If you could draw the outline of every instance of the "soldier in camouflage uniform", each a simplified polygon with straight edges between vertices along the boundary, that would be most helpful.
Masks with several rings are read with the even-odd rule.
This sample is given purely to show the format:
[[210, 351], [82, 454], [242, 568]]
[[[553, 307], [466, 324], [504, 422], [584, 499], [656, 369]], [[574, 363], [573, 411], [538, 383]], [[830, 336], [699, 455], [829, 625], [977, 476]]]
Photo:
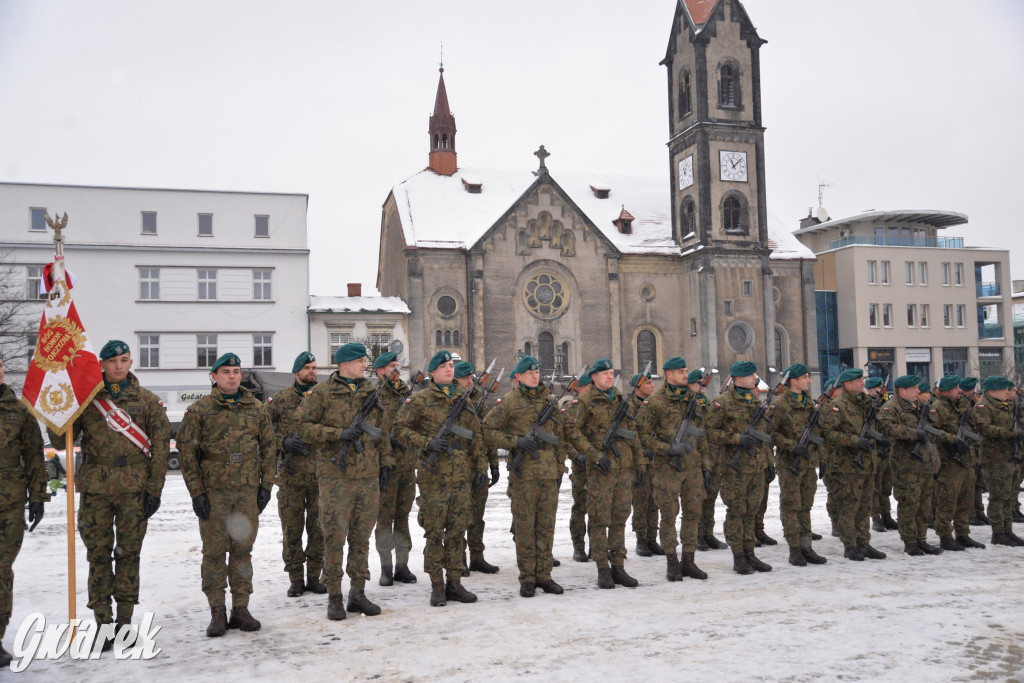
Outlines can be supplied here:
[[553, 541], [558, 500], [558, 483], [565, 470], [563, 451], [564, 433], [561, 414], [556, 405], [551, 406], [552, 414], [541, 429], [559, 442], [555, 445], [541, 439], [533, 439], [526, 436], [544, 408], [555, 400], [548, 387], [540, 382], [539, 362], [533, 356], [525, 356], [515, 366], [511, 376], [518, 379], [518, 386], [504, 396], [486, 416], [484, 424], [484, 436], [487, 446], [492, 449], [503, 448], [509, 452], [509, 466], [508, 493], [511, 503], [521, 597], [534, 597], [536, 587], [547, 593], [562, 594], [563, 588], [551, 578]]
[[635, 480], [642, 484], [646, 476], [646, 462], [636, 430], [636, 421], [627, 414], [620, 424], [620, 431], [614, 442], [617, 451], [603, 451], [603, 441], [618, 407], [625, 398], [614, 386], [615, 376], [610, 359], [599, 359], [588, 370], [594, 388], [583, 396], [575, 406], [567, 412], [567, 433], [570, 443], [588, 462], [587, 498], [591, 554], [598, 567], [598, 586], [603, 589], [614, 588], [616, 584], [635, 588], [639, 583], [625, 571], [625, 525], [630, 513], [632, 484]]
[[[26, 526], [24, 512], [27, 501], [29, 508], [29, 531], [33, 531], [44, 515], [44, 503], [51, 499], [46, 492], [46, 478], [43, 460], [43, 445], [38, 425], [32, 414], [4, 381], [4, 361], [0, 357], [0, 504], [0, 608], [0, 641], [4, 637], [13, 609], [13, 564], [20, 550]], [[11, 664], [12, 657], [0, 642], [0, 668]]]
[[[329, 593], [327, 619], [343, 620], [347, 612], [375, 616], [380, 614], [380, 607], [365, 597], [365, 583], [370, 577], [368, 565], [369, 539], [376, 522], [380, 503], [379, 491], [388, 487], [393, 463], [389, 434], [381, 429], [379, 438], [368, 434], [380, 414], [376, 410], [359, 424], [353, 424], [360, 409], [374, 391], [372, 383], [365, 378], [367, 349], [362, 343], [349, 343], [340, 347], [333, 356], [338, 369], [303, 399], [298, 412], [302, 437], [315, 448], [321, 511], [320, 518], [325, 544], [324, 580]], [[344, 567], [351, 581], [347, 607], [341, 588]], [[344, 548], [347, 541], [349, 550], [347, 565], [343, 565]]]
[[[572, 473], [570, 474], [572, 499], [572, 505], [570, 513], [569, 529], [574, 550], [573, 559], [578, 562], [589, 562], [590, 554], [586, 549], [585, 542], [588, 534], [587, 513], [587, 461], [586, 456], [576, 452], [567, 440], [565, 448], [572, 462]], [[583, 374], [579, 380], [575, 396], [568, 404], [563, 407], [563, 412], [573, 410], [579, 399], [592, 389], [592, 381], [589, 374]]]
[[[155, 395], [142, 387], [130, 369], [132, 365], [129, 347], [123, 341], [111, 340], [104, 345], [99, 354], [105, 384], [74, 424], [75, 436], [82, 435], [83, 463], [75, 478], [80, 497], [78, 525], [89, 563], [89, 603], [98, 624], [112, 623], [111, 597], [116, 601], [116, 631], [130, 624], [134, 608], [139, 599], [139, 570], [141, 549], [149, 518], [158, 509], [166, 474], [169, 449], [170, 427], [164, 406]], [[148, 454], [115, 429], [115, 411], [124, 411], [151, 441]], [[109, 418], [100, 410], [100, 402], [113, 402]], [[64, 443], [64, 438], [50, 431], [51, 444]], [[112, 642], [108, 638], [103, 645], [104, 650], [110, 649]]]
[[460, 584], [463, 564], [463, 539], [470, 522], [471, 510], [471, 488], [479, 489], [486, 486], [488, 464], [479, 421], [468, 407], [459, 416], [456, 426], [472, 435], [439, 437], [438, 433], [450, 414], [453, 404], [462, 392], [458, 384], [454, 383], [454, 362], [449, 351], [441, 350], [433, 355], [428, 365], [432, 381], [429, 387], [409, 397], [400, 409], [394, 425], [396, 439], [408, 447], [422, 452], [417, 474], [420, 495], [417, 499], [419, 509], [418, 520], [425, 533], [424, 568], [431, 578], [431, 606], [445, 606], [448, 599], [471, 604], [477, 597]]
[[[727, 508], [725, 535], [734, 557], [733, 571], [742, 575], [771, 571], [772, 566], [758, 559], [754, 552], [756, 540], [754, 527], [756, 514], [762, 500], [766, 465], [764, 449], [757, 446], [758, 441], [754, 436], [747, 434], [746, 430], [757, 407], [757, 399], [753, 389], [757, 386], [756, 366], [751, 361], [738, 361], [729, 368], [734, 386], [716, 399], [707, 413], [705, 423], [708, 441], [717, 449], [717, 459], [724, 464], [721, 494]], [[740, 467], [738, 472], [727, 464], [738, 451], [740, 455]]]
[[[767, 535], [764, 528], [764, 518], [766, 514], [771, 483], [776, 479], [775, 454], [770, 443], [759, 442], [757, 447], [763, 451], [764, 469], [764, 483], [761, 502], [756, 513], [754, 523], [755, 547], [771, 546], [779, 544], [777, 540]], [[754, 389], [757, 400], [762, 400], [763, 392], [758, 384]]]
[[[327, 589], [320, 579], [323, 562], [324, 544], [319, 515], [319, 488], [316, 476], [315, 459], [310, 456], [309, 445], [298, 436], [299, 430], [297, 410], [302, 399], [312, 391], [317, 381], [317, 363], [312, 353], [305, 351], [298, 355], [293, 363], [292, 372], [295, 378], [293, 385], [280, 391], [268, 399], [267, 408], [278, 437], [282, 439], [282, 448], [277, 465], [277, 495], [279, 514], [282, 526], [282, 558], [290, 580], [287, 597], [299, 597], [307, 590], [320, 594], [326, 593]], [[308, 543], [303, 550], [302, 537], [305, 528]], [[305, 565], [307, 580], [302, 582]]]
[[[676, 444], [676, 437], [691, 401], [697, 401], [691, 426], [696, 430], [703, 429], [703, 412], [698, 398], [703, 374], [700, 369], [689, 374], [684, 357], [673, 357], [664, 362], [665, 384], [659, 391], [649, 398], [642, 418], [640, 436], [644, 446], [651, 454], [650, 470], [654, 497], [661, 515], [660, 531], [667, 563], [666, 575], [667, 581], [680, 581], [684, 576], [704, 580], [708, 575], [695, 564], [694, 557], [697, 543], [698, 527], [707, 490], [711, 485], [712, 457], [705, 438], [689, 434], [685, 435], [684, 440]], [[677, 540], [675, 523], [681, 509], [682, 515], [679, 535], [682, 547], [682, 565], [676, 552]]]
[[770, 429], [777, 453], [780, 494], [780, 516], [789, 552], [789, 563], [795, 566], [805, 566], [809, 564], [824, 564], [826, 560], [814, 551], [812, 545], [811, 509], [813, 505], [817, 486], [818, 449], [812, 442], [803, 446], [799, 443], [814, 410], [814, 402], [809, 393], [811, 377], [806, 365], [796, 363], [787, 368], [783, 374], [788, 375], [787, 390], [773, 406], [772, 422]]
[[1024, 442], [1024, 429], [1014, 430], [1014, 406], [1015, 392], [1013, 383], [1003, 376], [988, 376], [982, 383], [984, 394], [975, 407], [973, 413], [974, 422], [982, 439], [980, 451], [983, 472], [989, 489], [989, 505], [988, 514], [992, 528], [992, 541], [993, 545], [1024, 546], [1024, 540], [1013, 533], [1012, 524], [1012, 510], [1017, 491], [1015, 490], [1017, 465], [1013, 461], [1015, 442]]
[[[990, 523], [986, 514], [983, 499], [983, 493], [987, 492], [987, 488], [983, 479], [981, 467], [980, 445], [976, 442], [971, 442], [971, 463], [968, 486], [973, 490], [973, 505], [969, 522], [969, 526], [985, 526]], [[966, 402], [966, 408], [973, 412], [974, 407], [980, 398], [980, 391], [978, 379], [974, 377], [964, 377], [959, 386], [962, 396], [961, 400]]]
[[[466, 562], [465, 551], [463, 553], [463, 577], [469, 576], [470, 570], [489, 574], [498, 573], [500, 568], [488, 562], [483, 555], [485, 547], [483, 540], [485, 526], [484, 515], [488, 498], [489, 485], [471, 492], [472, 511], [470, 524], [467, 530], [465, 542], [469, 552], [469, 563]], [[470, 392], [469, 405], [475, 409], [480, 403], [483, 396], [483, 389], [474, 386], [474, 366], [466, 361], [458, 361], [455, 365], [455, 379], [462, 390]], [[497, 452], [493, 447], [487, 447], [486, 451], [491, 477], [490, 486], [496, 484], [500, 476]], [[483, 423], [490, 409], [486, 404], [479, 407], [477, 417]]]
[[[658, 507], [654, 499], [650, 477], [646, 477], [641, 485], [633, 485], [632, 496], [632, 529], [636, 537], [636, 552], [639, 557], [661, 556], [665, 555], [665, 551], [657, 541], [659, 524], [658, 519]], [[643, 384], [639, 385], [631, 401], [631, 411], [637, 424], [641, 424], [646, 401], [656, 390], [648, 375]], [[639, 379], [639, 374], [635, 374], [631, 380], [631, 385], [636, 385]], [[644, 456], [648, 462], [651, 455], [648, 451]]]
[[[717, 457], [717, 448], [712, 446], [705, 437], [705, 442], [710, 452], [712, 465], [711, 474], [711, 486], [707, 490], [707, 495], [702, 506], [701, 518], [699, 523], [696, 549], [700, 551], [727, 549], [727, 544], [714, 536], [715, 518], [715, 508], [720, 494], [722, 479], [721, 463]], [[709, 404], [708, 397], [702, 392], [699, 398], [701, 405], [701, 409], [705, 415]]]
[[[883, 533], [889, 530], [896, 530], [898, 525], [891, 515], [891, 498], [893, 490], [893, 474], [890, 454], [891, 444], [879, 445], [878, 452], [878, 466], [874, 479], [875, 493], [872, 510], [872, 529], [876, 532]], [[865, 392], [877, 401], [880, 409], [886, 400], [884, 394], [885, 390], [884, 379], [877, 377], [870, 377], [865, 380]]]
[[[202, 587], [211, 609], [211, 621], [206, 630], [207, 637], [222, 637], [230, 627], [255, 632], [262, 626], [248, 611], [249, 597], [253, 590], [251, 553], [258, 531], [259, 515], [269, 503], [275, 478], [276, 456], [281, 446], [267, 410], [242, 384], [241, 360], [234, 353], [225, 353], [216, 360], [211, 370], [212, 389], [210, 394], [192, 404], [186, 413], [178, 430], [177, 441], [181, 459], [181, 469], [199, 525], [203, 545]], [[230, 585], [232, 599], [231, 616], [227, 619], [224, 591]]]
[[[380, 586], [392, 586], [395, 580], [404, 583], [417, 583], [417, 578], [408, 568], [409, 554], [412, 546], [409, 528], [409, 516], [415, 497], [415, 453], [398, 441], [393, 432], [393, 425], [399, 409], [411, 392], [410, 386], [397, 377], [380, 393], [379, 402], [383, 410], [377, 426], [389, 436], [394, 464], [391, 473], [389, 485], [380, 492], [380, 504], [375, 530], [375, 544], [381, 563]], [[399, 366], [396, 352], [386, 352], [374, 359], [373, 368], [379, 382], [387, 382]]]

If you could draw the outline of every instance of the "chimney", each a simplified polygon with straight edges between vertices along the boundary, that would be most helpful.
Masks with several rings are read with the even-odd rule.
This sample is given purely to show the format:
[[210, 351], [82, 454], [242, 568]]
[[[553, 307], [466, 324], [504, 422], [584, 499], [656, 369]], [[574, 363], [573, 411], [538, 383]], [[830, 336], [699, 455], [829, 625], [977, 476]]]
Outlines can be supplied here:
[[361, 297], [361, 283], [348, 283], [347, 285], [349, 297]]

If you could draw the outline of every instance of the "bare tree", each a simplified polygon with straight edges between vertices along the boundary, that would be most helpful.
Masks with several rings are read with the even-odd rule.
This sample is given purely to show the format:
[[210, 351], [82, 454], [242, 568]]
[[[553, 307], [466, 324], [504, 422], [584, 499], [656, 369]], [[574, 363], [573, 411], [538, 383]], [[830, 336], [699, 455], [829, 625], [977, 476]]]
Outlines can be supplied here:
[[35, 297], [30, 297], [29, 287], [35, 283], [27, 281], [25, 266], [13, 262], [13, 253], [9, 250], [0, 251], [0, 356], [4, 358], [5, 372], [5, 382], [17, 392], [20, 391], [29, 360], [34, 349], [42, 307], [37, 292]]

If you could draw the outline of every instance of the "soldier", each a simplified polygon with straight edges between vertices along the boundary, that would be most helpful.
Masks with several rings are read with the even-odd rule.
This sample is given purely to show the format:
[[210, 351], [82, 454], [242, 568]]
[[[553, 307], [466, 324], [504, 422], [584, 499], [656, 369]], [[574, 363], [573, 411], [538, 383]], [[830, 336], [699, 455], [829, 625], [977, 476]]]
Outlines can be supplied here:
[[[295, 378], [293, 385], [280, 391], [268, 400], [267, 409], [278, 437], [282, 439], [282, 451], [277, 466], [277, 495], [279, 514], [282, 526], [282, 556], [290, 581], [287, 597], [299, 597], [307, 590], [321, 595], [328, 591], [321, 579], [324, 550], [324, 541], [320, 524], [319, 495], [315, 459], [311, 457], [309, 445], [298, 436], [300, 430], [297, 411], [302, 399], [311, 393], [317, 382], [317, 362], [312, 353], [305, 351], [298, 355], [293, 363], [292, 372]], [[303, 528], [308, 536], [305, 551], [302, 545]], [[302, 583], [304, 564], [306, 569], [306, 582]]]
[[[182, 473], [197, 517], [203, 544], [202, 587], [211, 609], [211, 620], [206, 631], [208, 637], [222, 637], [230, 627], [255, 632], [262, 626], [248, 611], [249, 598], [253, 590], [251, 552], [258, 531], [259, 517], [271, 499], [277, 453], [280, 447], [268, 412], [249, 390], [241, 386], [242, 372], [239, 356], [226, 352], [216, 360], [211, 369], [212, 390], [210, 394], [195, 402], [187, 411], [178, 430], [177, 444], [180, 452]], [[230, 585], [232, 599], [231, 616], [227, 619], [224, 591]]]
[[[634, 485], [632, 492], [632, 529], [636, 537], [636, 552], [638, 556], [649, 557], [653, 555], [664, 556], [666, 551], [657, 543], [658, 529], [658, 507], [654, 500], [650, 477], [646, 477], [641, 485]], [[647, 400], [655, 391], [655, 387], [648, 376], [643, 384], [639, 385], [631, 401], [631, 411], [638, 425], [642, 423]], [[637, 385], [640, 376], [636, 373], [631, 380], [631, 385]], [[651, 453], [645, 453], [645, 457], [649, 462]]]
[[989, 503], [988, 514], [992, 528], [992, 541], [993, 545], [1024, 546], [1024, 540], [1014, 534], [1012, 528], [1012, 509], [1015, 496], [1016, 472], [1018, 465], [1013, 461], [1014, 441], [1024, 442], [1024, 429], [1014, 429], [1014, 406], [1015, 392], [1013, 383], [1005, 377], [992, 375], [982, 381], [983, 395], [974, 408], [973, 417], [982, 439], [980, 450], [982, 461], [982, 471], [989, 489]]
[[[564, 433], [561, 413], [557, 410], [552, 393], [540, 380], [540, 364], [533, 356], [524, 356], [513, 369], [512, 376], [518, 379], [518, 386], [506, 394], [487, 415], [484, 422], [484, 439], [490, 449], [504, 448], [509, 452], [508, 493], [510, 497], [521, 597], [534, 597], [536, 587], [547, 593], [562, 594], [564, 589], [551, 578], [553, 541], [558, 498], [558, 484], [565, 470], [563, 451]], [[526, 436], [545, 408], [552, 414], [540, 428], [557, 439], [557, 444]]]
[[440, 350], [431, 357], [428, 367], [432, 381], [428, 388], [409, 397], [400, 409], [394, 425], [397, 441], [423, 452], [416, 476], [420, 494], [417, 500], [419, 509], [418, 520], [425, 533], [424, 568], [431, 578], [431, 606], [445, 606], [448, 599], [470, 604], [476, 601], [476, 595], [466, 590], [461, 583], [463, 564], [463, 539], [470, 522], [471, 508], [471, 487], [477, 490], [486, 486], [488, 465], [478, 419], [470, 409], [462, 410], [456, 425], [472, 436], [459, 436], [454, 433], [442, 437], [438, 435], [461, 391], [461, 387], [454, 383], [454, 362], [449, 351]]
[[[365, 583], [370, 577], [368, 565], [369, 539], [377, 519], [380, 490], [388, 488], [393, 462], [389, 437], [384, 433], [374, 438], [367, 431], [377, 415], [372, 415], [360, 424], [352, 424], [361, 408], [374, 391], [372, 384], [365, 376], [367, 349], [362, 343], [348, 343], [338, 348], [333, 357], [337, 368], [324, 383], [318, 384], [299, 406], [302, 437], [315, 447], [321, 512], [320, 521], [324, 536], [324, 578], [329, 594], [327, 616], [329, 620], [344, 620], [347, 612], [375, 616], [380, 614], [381, 608], [365, 596]], [[349, 601], [346, 607], [341, 587], [344, 572], [350, 577]], [[343, 569], [343, 558], [346, 541], [349, 549], [348, 560]]]
[[[472, 514], [466, 537], [470, 560], [467, 565], [463, 551], [463, 577], [468, 577], [471, 570], [489, 574], [498, 573], [500, 568], [487, 562], [483, 555], [485, 547], [483, 540], [485, 525], [484, 516], [488, 496], [489, 486], [471, 492]], [[455, 364], [454, 377], [463, 391], [470, 391], [470, 406], [475, 408], [480, 402], [484, 392], [479, 388], [474, 388], [474, 366], [466, 361], [460, 361]], [[490, 486], [496, 484], [500, 477], [497, 452], [494, 448], [487, 447], [486, 451], [491, 477]], [[482, 406], [477, 417], [482, 423], [489, 410], [489, 406]]]
[[[0, 641], [4, 637], [13, 609], [13, 564], [21, 548], [25, 529], [24, 511], [28, 502], [28, 531], [34, 531], [44, 515], [44, 503], [51, 499], [46, 492], [46, 478], [43, 455], [43, 443], [37, 423], [27, 408], [4, 381], [4, 361], [0, 357], [0, 500], [3, 504], [0, 508]], [[13, 658], [0, 643], [0, 667], [8, 666]]]
[[[702, 580], [708, 576], [694, 562], [699, 524], [705, 497], [712, 483], [712, 458], [705, 439], [686, 434], [683, 441], [677, 442], [676, 437], [692, 400], [696, 402], [691, 426], [699, 431], [703, 426], [703, 412], [699, 399], [699, 393], [691, 388], [694, 384], [702, 388], [703, 373], [700, 369], [689, 374], [684, 357], [673, 357], [664, 362], [665, 382], [662, 389], [648, 399], [641, 426], [641, 441], [653, 455], [650, 466], [653, 494], [661, 515], [660, 531], [667, 563], [666, 576], [668, 581], [680, 581], [684, 576]], [[679, 535], [682, 547], [682, 565], [676, 553], [677, 542], [675, 523], [681, 509], [682, 515]]]
[[[715, 518], [715, 508], [721, 488], [722, 478], [721, 463], [717, 457], [717, 448], [705, 439], [705, 444], [711, 455], [712, 473], [711, 487], [707, 489], [707, 495], [702, 506], [701, 516], [699, 525], [696, 549], [701, 551], [727, 549], [728, 545], [714, 536]], [[707, 397], [703, 392], [703, 386], [701, 386], [699, 398], [702, 412], [705, 416], [708, 402]], [[696, 390], [691, 385], [690, 389]]]
[[815, 470], [819, 462], [817, 449], [813, 444], [803, 445], [799, 443], [814, 409], [814, 402], [810, 395], [811, 377], [806, 365], [795, 363], [782, 373], [788, 375], [786, 392], [774, 406], [771, 429], [777, 453], [780, 494], [780, 516], [789, 552], [789, 563], [795, 566], [805, 566], [809, 564], [824, 564], [827, 560], [816, 553], [812, 546], [811, 512], [817, 487], [817, 474]]
[[[572, 473], [570, 473], [572, 500], [569, 525], [571, 540], [574, 548], [573, 559], [578, 562], [587, 562], [591, 559], [590, 554], [586, 549], [585, 542], [588, 534], [587, 515], [587, 494], [586, 490], [587, 478], [587, 463], [586, 456], [576, 452], [567, 440], [565, 448], [572, 462]], [[580, 398], [590, 391], [593, 385], [589, 374], [583, 374], [579, 380], [576, 391], [576, 396], [571, 399], [571, 403], [563, 406], [563, 413], [574, 408]]]
[[707, 438], [717, 450], [717, 459], [724, 464], [737, 452], [741, 455], [739, 471], [727, 465], [723, 467], [721, 491], [727, 510], [725, 525], [726, 541], [733, 551], [735, 572], [742, 575], [771, 571], [772, 566], [758, 559], [754, 553], [756, 539], [754, 530], [755, 516], [762, 500], [766, 465], [764, 449], [757, 447], [757, 438], [745, 432], [758, 405], [754, 390], [758, 382], [755, 364], [749, 361], [738, 361], [729, 368], [734, 387], [715, 399], [705, 418]]
[[[755, 547], [761, 547], [765, 545], [772, 546], [778, 544], [777, 540], [767, 535], [764, 529], [764, 519], [767, 509], [770, 485], [776, 478], [775, 456], [774, 451], [770, 444], [761, 442], [756, 446], [764, 452], [764, 483], [761, 502], [757, 510], [754, 523]], [[761, 400], [762, 391], [758, 383], [754, 389], [756, 400]]]
[[[978, 444], [974, 443], [971, 449], [971, 471], [969, 475], [970, 486], [973, 490], [973, 507], [969, 522], [970, 526], [985, 526], [990, 523], [986, 514], [982, 494], [988, 491], [984, 482], [981, 469], [981, 461]], [[978, 379], [974, 377], [964, 377], [959, 386], [962, 396], [961, 400], [968, 403], [967, 409], [971, 410], [973, 415], [973, 410], [980, 396], [978, 389]]]
[[[111, 597], [117, 602], [116, 633], [129, 624], [139, 597], [139, 570], [141, 549], [149, 519], [158, 509], [166, 475], [170, 428], [165, 409], [155, 394], [143, 388], [131, 370], [132, 362], [128, 345], [121, 340], [110, 340], [99, 352], [104, 384], [91, 403], [74, 424], [75, 438], [81, 433], [84, 463], [77, 473], [76, 482], [81, 495], [78, 522], [89, 565], [89, 607], [93, 610], [97, 624], [112, 623]], [[64, 439], [50, 430], [50, 443], [63, 443]], [[114, 643], [108, 638], [101, 649], [109, 650]]]
[[[396, 378], [380, 393], [379, 402], [384, 411], [377, 426], [389, 436], [394, 464], [389, 485], [380, 492], [380, 504], [375, 531], [375, 544], [381, 563], [380, 586], [391, 586], [396, 580], [402, 583], [417, 583], [417, 578], [408, 568], [409, 555], [412, 545], [408, 519], [415, 497], [415, 454], [412, 449], [408, 449], [395, 438], [392, 428], [399, 409], [412, 391], [400, 378]], [[399, 365], [395, 351], [380, 354], [374, 361], [373, 366], [378, 382], [387, 382]]]
[[[898, 525], [891, 515], [891, 498], [893, 487], [893, 475], [890, 456], [891, 444], [879, 445], [878, 454], [879, 464], [874, 478], [875, 494], [872, 510], [872, 529], [876, 532], [883, 533], [889, 530], [898, 530]], [[876, 400], [880, 408], [886, 400], [884, 394], [885, 390], [883, 379], [878, 377], [870, 377], [865, 380], [865, 392]]]
[[836, 520], [840, 537], [844, 545], [844, 557], [856, 561], [871, 559], [883, 559], [887, 556], [870, 545], [870, 515], [873, 492], [873, 478], [876, 465], [874, 440], [860, 436], [870, 404], [874, 399], [864, 393], [863, 369], [852, 368], [841, 372], [836, 382], [842, 389], [821, 417], [822, 435], [833, 456], [827, 470], [834, 476], [832, 487], [836, 502]]
[[587, 498], [591, 554], [598, 567], [598, 587], [611, 590], [617, 584], [635, 588], [639, 583], [625, 571], [625, 524], [630, 512], [632, 482], [646, 479], [644, 458], [636, 430], [635, 420], [628, 415], [620, 423], [620, 432], [615, 439], [615, 450], [603, 451], [603, 441], [618, 407], [625, 398], [614, 386], [615, 375], [610, 359], [599, 359], [588, 370], [594, 388], [582, 397], [568, 415], [567, 429], [570, 443], [588, 462]]
[[[826, 510], [830, 520], [830, 536], [838, 538], [839, 534], [837, 519], [837, 508], [836, 497], [833, 492], [835, 478], [829, 470], [832, 459], [832, 450], [826, 447], [820, 451], [819, 480], [823, 482], [826, 488]], [[838, 377], [828, 381], [822, 390], [828, 391], [821, 415], [826, 415], [826, 410], [834, 399], [840, 395], [841, 389], [837, 382]]]

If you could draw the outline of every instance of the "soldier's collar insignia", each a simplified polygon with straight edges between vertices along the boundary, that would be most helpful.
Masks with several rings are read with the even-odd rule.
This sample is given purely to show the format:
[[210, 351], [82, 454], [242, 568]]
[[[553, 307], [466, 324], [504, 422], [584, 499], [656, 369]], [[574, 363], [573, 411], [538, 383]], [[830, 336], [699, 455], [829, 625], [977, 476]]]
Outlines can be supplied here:
[[528, 387], [524, 384], [520, 384], [519, 387], [520, 389], [530, 396], [536, 396], [538, 392], [540, 384], [538, 387]]
[[120, 382], [116, 383], [112, 382], [108, 382], [104, 380], [105, 387], [112, 396], [117, 397], [121, 392], [127, 385], [127, 380]]
[[302, 395], [309, 395], [316, 384], [315, 381], [313, 384], [307, 385], [302, 384], [295, 380], [294, 385], [295, 389]]
[[352, 379], [346, 377], [338, 376], [345, 384], [348, 388], [354, 392], [358, 389], [358, 380]]

